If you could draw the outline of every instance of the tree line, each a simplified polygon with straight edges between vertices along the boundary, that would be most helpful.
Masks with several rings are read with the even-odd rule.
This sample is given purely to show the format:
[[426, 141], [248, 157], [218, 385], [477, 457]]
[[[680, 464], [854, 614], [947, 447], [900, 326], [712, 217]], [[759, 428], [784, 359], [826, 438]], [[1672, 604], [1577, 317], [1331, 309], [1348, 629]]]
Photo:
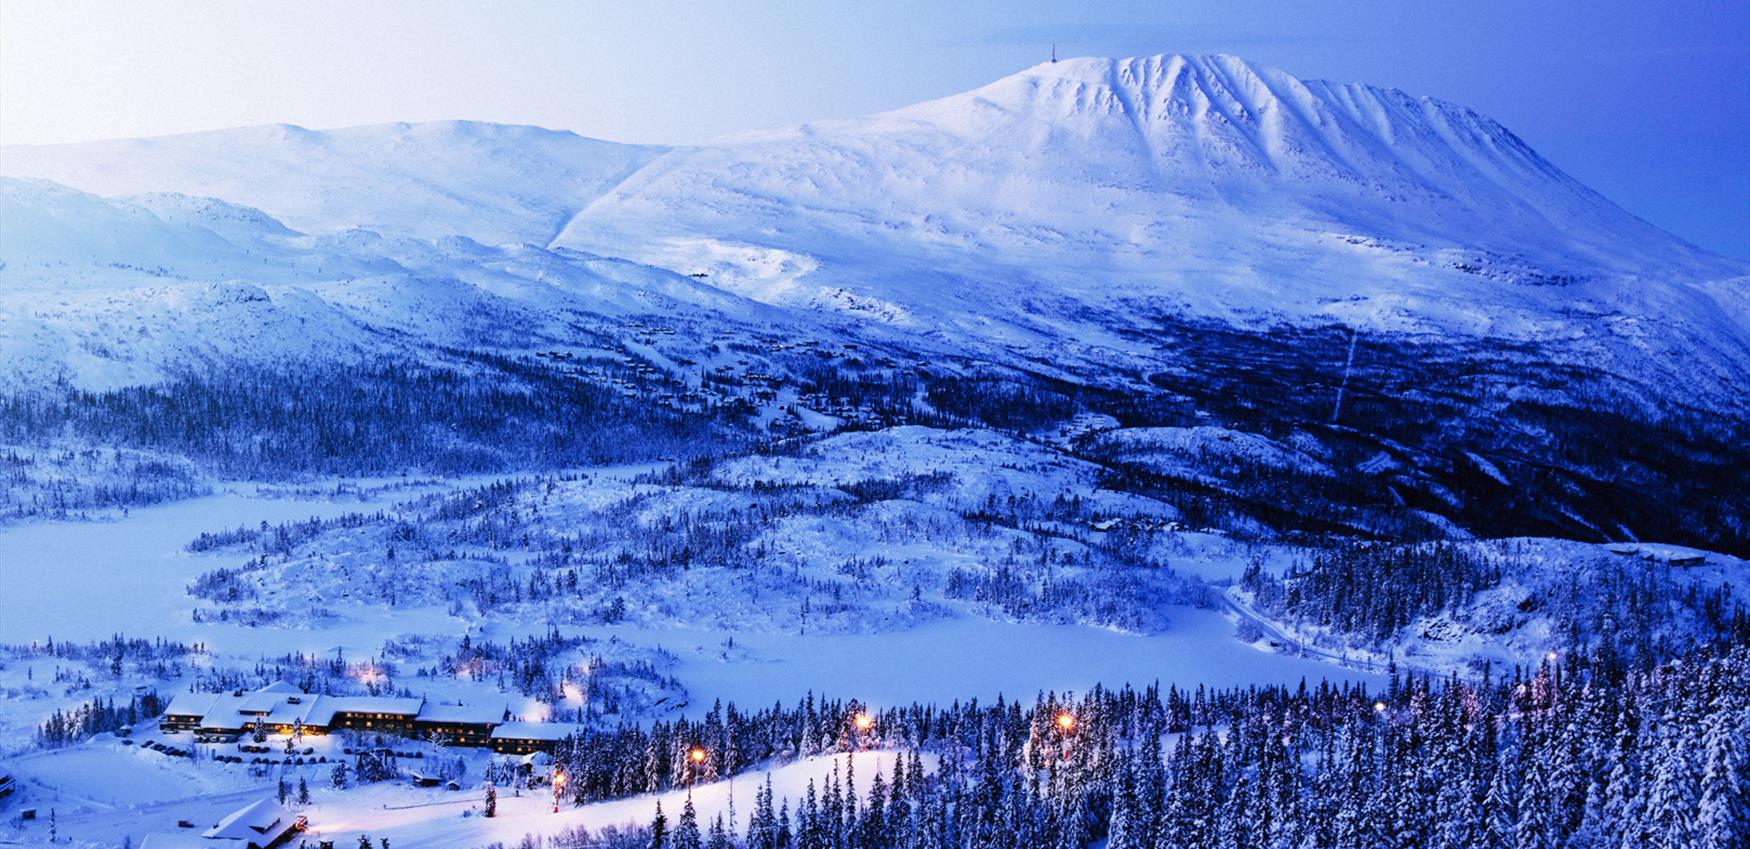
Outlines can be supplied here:
[[[702, 722], [584, 733], [559, 748], [559, 764], [574, 776], [572, 803], [675, 787], [806, 756], [882, 748], [900, 749], [902, 768], [860, 783], [849, 763], [793, 800], [776, 801], [763, 789], [745, 826], [658, 807], [648, 827], [527, 839], [522, 846], [690, 849], [1080, 849], [1106, 841], [1107, 849], [1312, 849], [1604, 849], [1728, 849], [1743, 846], [1750, 823], [1750, 649], [1739, 645], [1630, 672], [1601, 668], [1575, 657], [1476, 681], [1393, 676], [1380, 693], [1342, 683], [1219, 690], [1096, 689], [1078, 698], [1043, 693], [1029, 705], [1002, 701], [884, 708], [820, 699], [748, 714], [716, 709]], [[687, 753], [704, 750], [696, 770]]]

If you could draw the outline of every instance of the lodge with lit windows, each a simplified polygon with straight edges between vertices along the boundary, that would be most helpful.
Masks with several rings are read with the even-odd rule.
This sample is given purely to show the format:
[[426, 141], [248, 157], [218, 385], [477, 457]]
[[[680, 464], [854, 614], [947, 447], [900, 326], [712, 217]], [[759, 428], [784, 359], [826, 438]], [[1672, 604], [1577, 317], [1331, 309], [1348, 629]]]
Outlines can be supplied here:
[[199, 735], [238, 736], [258, 729], [277, 734], [324, 734], [340, 729], [384, 733], [435, 740], [447, 745], [489, 747], [504, 754], [521, 754], [550, 749], [576, 729], [561, 723], [513, 722], [505, 705], [467, 705], [434, 703], [423, 698], [313, 695], [280, 681], [251, 692], [177, 694], [160, 718], [160, 729], [166, 732], [192, 731]]

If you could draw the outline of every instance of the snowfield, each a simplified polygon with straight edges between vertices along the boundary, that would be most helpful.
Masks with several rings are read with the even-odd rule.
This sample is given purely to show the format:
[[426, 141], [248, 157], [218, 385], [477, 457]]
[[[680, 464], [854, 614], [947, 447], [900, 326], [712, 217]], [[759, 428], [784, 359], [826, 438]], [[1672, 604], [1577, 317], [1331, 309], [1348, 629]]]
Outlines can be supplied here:
[[[722, 817], [741, 839], [765, 778], [789, 807], [854, 767], [857, 793], [909, 754], [925, 762], [906, 825], [957, 817], [985, 841], [1131, 847], [1135, 816], [1172, 822], [1161, 841], [1247, 843], [1307, 845], [1360, 825], [1442, 806], [1445, 847], [1472, 845], [1522, 811], [1526, 840], [1545, 794], [1565, 805], [1634, 770], [1660, 771], [1661, 798], [1702, 799], [1717, 832], [1722, 787], [1750, 785], [1731, 724], [1750, 722], [1740, 661], [1750, 610], [1750, 405], [1750, 267], [1683, 244], [1580, 185], [1496, 122], [1458, 105], [1372, 86], [1306, 81], [1226, 55], [1042, 63], [976, 90], [886, 113], [673, 147], [622, 145], [539, 128], [456, 122], [312, 130], [286, 125], [0, 152], [0, 768], [19, 790], [0, 804], [0, 842], [80, 846], [137, 845], [146, 832], [192, 834], [240, 807], [305, 782], [311, 839], [408, 847], [583, 846], [577, 828], [642, 842], [658, 802], [673, 825], [690, 792], [703, 829]], [[354, 731], [315, 738], [308, 756], [210, 734], [164, 731], [155, 717], [176, 695], [249, 692], [273, 684], [309, 695], [423, 699], [576, 732], [529, 766], [537, 784], [561, 757], [579, 780], [556, 813], [546, 788], [498, 782], [497, 816], [484, 817], [487, 781], [516, 766], [484, 750]], [[1649, 693], [1704, 668], [1713, 706], [1671, 716]], [[1275, 814], [1272, 835], [1233, 832], [1300, 782], [1322, 801]], [[1622, 780], [1564, 824], [1644, 810]], [[457, 787], [411, 787], [414, 766]]]
[[[659, 803], [671, 820], [678, 818], [689, 795], [704, 826], [722, 815], [728, 825], [733, 804], [740, 830], [754, 806], [755, 795], [769, 777], [776, 802], [795, 807], [811, 783], [822, 789], [834, 774], [851, 770], [866, 803], [869, 784], [877, 773], [891, 778], [895, 753], [869, 752], [820, 757], [748, 772], [737, 779], [702, 783], [690, 790], [645, 795], [553, 811], [551, 793], [544, 788], [501, 791], [496, 818], [483, 817], [483, 792], [409, 787], [405, 782], [342, 790], [326, 787], [326, 768], [304, 770], [314, 802], [298, 809], [311, 822], [306, 840], [334, 840], [336, 846], [354, 845], [360, 835], [390, 839], [393, 845], [469, 849], [497, 840], [515, 843], [526, 834], [545, 835], [583, 826], [593, 832], [609, 827], [647, 824]], [[12, 763], [15, 773], [57, 807], [62, 840], [88, 846], [118, 846], [130, 838], [138, 845], [143, 834], [177, 832], [177, 821], [187, 819], [203, 829], [233, 810], [261, 798], [273, 798], [276, 786], [210, 768], [199, 768], [109, 741], [82, 749], [34, 755]], [[101, 799], [79, 795], [94, 783], [101, 783]], [[33, 827], [24, 834], [40, 838], [41, 829]], [[476, 771], [485, 759], [474, 757]]]

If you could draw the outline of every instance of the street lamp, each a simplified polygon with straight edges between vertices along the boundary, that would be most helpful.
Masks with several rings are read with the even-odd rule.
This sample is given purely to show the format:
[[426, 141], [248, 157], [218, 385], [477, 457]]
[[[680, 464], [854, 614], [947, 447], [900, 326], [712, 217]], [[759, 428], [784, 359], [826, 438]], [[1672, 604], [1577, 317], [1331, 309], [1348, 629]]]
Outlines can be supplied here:
[[853, 721], [856, 728], [860, 731], [868, 731], [874, 726], [874, 720], [868, 713], [860, 713], [855, 716]]
[[567, 780], [567, 776], [559, 766], [555, 765], [552, 778], [553, 796], [553, 813], [559, 813], [559, 802], [565, 785]]
[[688, 786], [695, 785], [702, 771], [702, 766], [706, 758], [706, 751], [703, 747], [695, 745], [686, 753], [689, 762], [688, 777]]
[[1054, 721], [1061, 734], [1062, 740], [1062, 757], [1064, 761], [1069, 761], [1072, 745], [1071, 738], [1077, 723], [1076, 717], [1065, 709], [1057, 714]]

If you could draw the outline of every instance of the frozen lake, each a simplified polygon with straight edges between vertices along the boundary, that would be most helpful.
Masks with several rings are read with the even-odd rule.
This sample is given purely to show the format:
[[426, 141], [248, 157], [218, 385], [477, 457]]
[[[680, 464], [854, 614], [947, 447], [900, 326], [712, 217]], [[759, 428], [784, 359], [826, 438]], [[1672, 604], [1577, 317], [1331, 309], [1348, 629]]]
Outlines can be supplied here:
[[184, 547], [201, 532], [335, 515], [368, 507], [354, 500], [337, 501], [266, 497], [235, 491], [133, 510], [127, 516], [85, 521], [51, 521], [0, 527], [0, 578], [7, 588], [7, 613], [0, 617], [0, 642], [18, 644], [50, 637], [83, 641], [106, 638], [115, 634], [185, 638], [198, 633], [188, 611], [191, 606], [185, 588], [194, 577], [218, 566], [241, 562], [244, 558], [190, 554]]
[[1232, 638], [1233, 623], [1216, 612], [1175, 607], [1170, 632], [1140, 636], [1084, 626], [997, 622], [971, 617], [928, 623], [904, 631], [847, 635], [735, 634], [736, 649], [726, 661], [720, 652], [725, 633], [713, 631], [619, 629], [613, 632], [627, 641], [664, 646], [682, 656], [677, 674], [693, 696], [686, 713], [701, 716], [716, 698], [742, 706], [767, 706], [778, 700], [790, 705], [806, 691], [886, 705], [916, 701], [991, 700], [998, 695], [1030, 702], [1039, 691], [1086, 691], [1092, 684], [1145, 686], [1154, 682], [1186, 688], [1295, 683], [1302, 679], [1377, 681], [1379, 677], [1312, 660], [1287, 657], [1259, 651]]
[[[588, 634], [670, 649], [682, 659], [675, 673], [691, 693], [689, 713], [703, 712], [715, 698], [747, 706], [794, 700], [807, 691], [885, 703], [995, 696], [1030, 699], [1041, 690], [1083, 690], [1095, 682], [1223, 686], [1369, 676], [1323, 663], [1263, 653], [1231, 639], [1231, 622], [1216, 612], [1178, 607], [1165, 634], [1137, 635], [1090, 627], [996, 622], [972, 616], [928, 623], [904, 631], [858, 634], [730, 633], [706, 628], [584, 628]], [[8, 613], [0, 618], [0, 642], [20, 643], [49, 637], [90, 641], [117, 633], [204, 641], [224, 655], [293, 650], [371, 652], [385, 636], [407, 632], [457, 633], [461, 624], [438, 609], [357, 608], [332, 627], [313, 630], [257, 628], [191, 621], [185, 587], [196, 575], [219, 566], [241, 563], [241, 555], [190, 554], [183, 547], [200, 532], [375, 509], [385, 503], [272, 496], [241, 490], [131, 512], [114, 520], [43, 522], [0, 529], [0, 577], [9, 589]], [[496, 635], [542, 628], [539, 623], [487, 622], [482, 630]], [[735, 650], [723, 652], [725, 637], [734, 637]]]

